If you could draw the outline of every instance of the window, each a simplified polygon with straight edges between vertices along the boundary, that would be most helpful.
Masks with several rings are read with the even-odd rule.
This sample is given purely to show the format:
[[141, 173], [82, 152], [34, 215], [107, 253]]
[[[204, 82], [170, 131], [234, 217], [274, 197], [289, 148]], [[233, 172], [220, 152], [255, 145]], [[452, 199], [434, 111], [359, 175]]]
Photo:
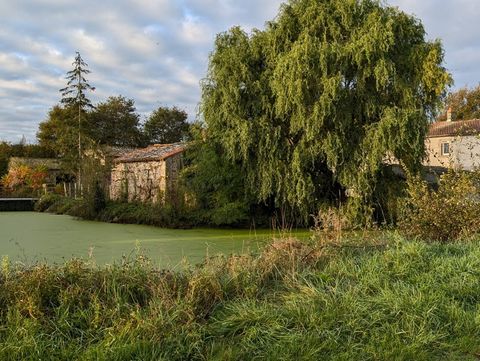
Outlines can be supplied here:
[[450, 144], [448, 143], [442, 143], [441, 146], [441, 154], [444, 155], [449, 155], [450, 153]]

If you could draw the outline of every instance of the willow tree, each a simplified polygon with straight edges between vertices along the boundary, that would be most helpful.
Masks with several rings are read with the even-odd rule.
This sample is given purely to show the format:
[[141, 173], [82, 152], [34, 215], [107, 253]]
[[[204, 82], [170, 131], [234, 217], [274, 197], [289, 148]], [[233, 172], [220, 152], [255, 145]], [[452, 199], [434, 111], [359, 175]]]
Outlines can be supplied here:
[[236, 27], [217, 36], [214, 50], [211, 55], [208, 74], [203, 83], [201, 110], [210, 135], [221, 143], [229, 160], [241, 162], [250, 187], [261, 201], [274, 199], [277, 206], [298, 210], [303, 216], [308, 216], [336, 182], [353, 191], [355, 208], [369, 213], [371, 197], [384, 156], [393, 155], [411, 169], [418, 167], [424, 155], [424, 141], [429, 119], [435, 112], [451, 78], [443, 66], [443, 51], [440, 41], [427, 41], [425, 31], [419, 20], [392, 7], [388, 7], [375, 0], [294, 0], [282, 6], [276, 19], [268, 23], [264, 31], [256, 30], [250, 35]]

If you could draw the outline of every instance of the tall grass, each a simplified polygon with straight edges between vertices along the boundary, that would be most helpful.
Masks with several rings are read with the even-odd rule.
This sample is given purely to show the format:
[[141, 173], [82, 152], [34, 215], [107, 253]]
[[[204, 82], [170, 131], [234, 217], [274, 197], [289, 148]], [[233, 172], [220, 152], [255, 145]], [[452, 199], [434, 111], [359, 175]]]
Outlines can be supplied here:
[[209, 258], [200, 266], [174, 271], [157, 270], [142, 257], [117, 265], [100, 268], [78, 259], [60, 266], [38, 265], [26, 268], [3, 261], [0, 283], [0, 360], [464, 360], [477, 360], [480, 352], [480, 243], [445, 245], [407, 241], [394, 234], [383, 234], [384, 238], [362, 243], [313, 241], [305, 243], [289, 240], [275, 242], [258, 255], [250, 255]]

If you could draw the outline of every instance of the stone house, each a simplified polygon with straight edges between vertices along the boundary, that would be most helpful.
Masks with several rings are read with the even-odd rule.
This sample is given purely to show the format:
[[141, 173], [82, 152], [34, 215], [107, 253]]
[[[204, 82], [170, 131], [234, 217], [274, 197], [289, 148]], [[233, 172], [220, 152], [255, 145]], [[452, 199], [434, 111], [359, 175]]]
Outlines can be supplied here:
[[449, 110], [447, 117], [447, 121], [434, 123], [430, 126], [425, 143], [428, 157], [425, 163], [426, 166], [472, 170], [480, 165], [480, 119], [463, 120], [454, 121], [451, 110]]
[[114, 200], [123, 199], [130, 201], [155, 202], [163, 202], [167, 197], [171, 197], [175, 195], [176, 187], [179, 173], [183, 165], [183, 153], [186, 147], [184, 143], [175, 143], [173, 144], [157, 144], [128, 152], [113, 160], [113, 167], [111, 173], [110, 198]]

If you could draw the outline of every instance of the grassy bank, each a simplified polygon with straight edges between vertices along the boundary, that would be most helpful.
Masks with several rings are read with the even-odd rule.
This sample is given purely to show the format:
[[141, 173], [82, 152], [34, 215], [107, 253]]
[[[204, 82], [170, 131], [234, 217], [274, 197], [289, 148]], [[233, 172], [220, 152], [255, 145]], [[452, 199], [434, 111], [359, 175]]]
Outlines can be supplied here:
[[328, 244], [316, 241], [306, 244], [291, 240], [272, 244], [259, 255], [209, 259], [202, 267], [170, 271], [156, 270], [143, 258], [106, 268], [97, 268], [81, 261], [72, 261], [57, 267], [40, 266], [24, 268], [3, 261], [0, 292], [0, 359], [9, 360], [321, 360], [476, 360], [480, 351], [480, 241], [467, 244], [443, 245], [406, 241], [391, 233], [378, 240], [346, 242]]

